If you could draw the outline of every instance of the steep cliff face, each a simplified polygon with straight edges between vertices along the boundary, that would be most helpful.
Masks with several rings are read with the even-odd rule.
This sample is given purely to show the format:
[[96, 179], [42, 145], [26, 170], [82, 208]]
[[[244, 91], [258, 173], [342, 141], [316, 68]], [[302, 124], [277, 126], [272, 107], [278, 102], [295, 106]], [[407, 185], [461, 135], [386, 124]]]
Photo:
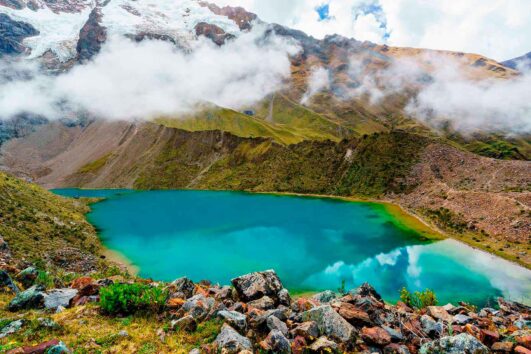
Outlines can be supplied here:
[[22, 43], [25, 38], [38, 35], [39, 31], [29, 24], [21, 21], [16, 21], [12, 19], [6, 14], [0, 13], [0, 58], [4, 55], [12, 55], [24, 53], [29, 49]]

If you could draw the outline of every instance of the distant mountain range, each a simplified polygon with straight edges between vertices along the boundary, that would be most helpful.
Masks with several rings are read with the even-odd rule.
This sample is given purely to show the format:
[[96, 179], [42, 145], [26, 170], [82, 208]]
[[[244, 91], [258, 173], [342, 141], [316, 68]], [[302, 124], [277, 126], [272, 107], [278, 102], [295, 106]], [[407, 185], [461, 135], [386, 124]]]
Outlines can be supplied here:
[[502, 62], [503, 65], [509, 68], [516, 69], [531, 70], [531, 52], [528, 52], [528, 53], [516, 58], [505, 61]]

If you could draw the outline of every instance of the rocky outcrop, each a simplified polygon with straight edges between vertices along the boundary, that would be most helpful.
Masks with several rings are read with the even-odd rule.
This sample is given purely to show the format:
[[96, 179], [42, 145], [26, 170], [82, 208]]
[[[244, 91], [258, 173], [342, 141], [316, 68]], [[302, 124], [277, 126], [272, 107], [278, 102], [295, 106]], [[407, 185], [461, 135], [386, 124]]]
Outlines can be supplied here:
[[238, 25], [241, 30], [250, 30], [252, 27], [252, 22], [258, 19], [257, 15], [253, 13], [247, 11], [241, 7], [232, 7], [230, 6], [220, 7], [214, 4], [203, 1], [200, 4], [205, 7], [206, 7], [215, 14], [218, 15], [225, 16], [234, 21]]
[[101, 7], [95, 7], [90, 14], [87, 21], [80, 31], [79, 38], [76, 48], [78, 60], [82, 62], [89, 60], [99, 52], [103, 43], [107, 40], [107, 32], [105, 27], [101, 25], [102, 18]]
[[199, 22], [195, 27], [195, 31], [197, 36], [204, 36], [209, 39], [213, 41], [216, 45], [220, 46], [225, 44], [226, 40], [234, 38], [234, 36], [225, 32], [224, 30], [219, 27], [215, 25], [204, 22]]
[[13, 20], [6, 14], [0, 13], [0, 58], [4, 55], [14, 55], [24, 53], [28, 50], [23, 44], [24, 37], [25, 38], [38, 35], [40, 32], [31, 25], [27, 23]]

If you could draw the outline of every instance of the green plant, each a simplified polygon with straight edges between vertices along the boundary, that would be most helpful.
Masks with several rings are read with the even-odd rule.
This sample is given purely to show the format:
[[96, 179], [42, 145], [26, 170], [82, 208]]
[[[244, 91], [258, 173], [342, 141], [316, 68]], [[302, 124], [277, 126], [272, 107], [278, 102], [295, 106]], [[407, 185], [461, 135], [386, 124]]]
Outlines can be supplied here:
[[342, 295], [346, 294], [347, 293], [346, 290], [346, 281], [347, 280], [343, 279], [342, 278], [341, 285], [338, 289], [338, 293]]
[[437, 300], [436, 295], [433, 291], [429, 289], [425, 289], [424, 291], [415, 291], [413, 294], [404, 287], [400, 292], [400, 298], [402, 302], [411, 307], [420, 309], [424, 308], [428, 306], [433, 306], [437, 305], [438, 301]]
[[100, 290], [100, 305], [103, 312], [110, 314], [131, 314], [139, 311], [160, 312], [163, 308], [168, 296], [168, 291], [158, 287], [153, 287], [146, 284], [114, 284]]

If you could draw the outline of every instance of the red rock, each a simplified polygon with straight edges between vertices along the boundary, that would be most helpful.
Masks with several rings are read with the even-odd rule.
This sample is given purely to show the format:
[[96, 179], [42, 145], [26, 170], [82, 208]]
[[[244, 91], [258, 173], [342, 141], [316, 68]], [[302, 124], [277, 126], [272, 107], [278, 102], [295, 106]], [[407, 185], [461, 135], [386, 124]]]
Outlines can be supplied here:
[[79, 290], [85, 287], [86, 286], [91, 284], [95, 282], [93, 278], [89, 277], [82, 277], [75, 279], [71, 284], [71, 288], [73, 288]]
[[48, 348], [59, 344], [59, 340], [55, 339], [39, 344], [35, 346], [27, 346], [8, 351], [8, 354], [44, 354]]
[[475, 326], [471, 324], [467, 324], [463, 327], [466, 332], [479, 339], [481, 338], [481, 333], [479, 329]]
[[173, 309], [179, 309], [186, 301], [186, 300], [179, 298], [171, 298], [167, 301], [166, 305], [168, 308]]
[[515, 338], [518, 344], [527, 348], [527, 349], [531, 349], [531, 335], [527, 335], [523, 336], [518, 336]]
[[482, 340], [482, 342], [489, 346], [498, 341], [499, 339], [499, 335], [497, 332], [484, 329], [481, 329], [480, 332], [480, 336]]
[[361, 332], [361, 336], [364, 341], [368, 343], [380, 346], [384, 346], [391, 343], [391, 338], [389, 334], [383, 328], [377, 327], [367, 328], [369, 327], [363, 327]]
[[512, 350], [514, 345], [514, 343], [510, 342], [497, 342], [493, 344], [491, 348], [493, 351], [500, 352], [505, 352], [509, 353], [513, 351]]
[[398, 309], [402, 312], [410, 313], [414, 310], [401, 301], [398, 301], [396, 304], [397, 309]]
[[305, 352], [307, 344], [305, 338], [301, 336], [296, 336], [292, 342], [291, 345], [292, 353], [295, 354], [301, 354]]
[[514, 350], [515, 353], [520, 354], [531, 354], [531, 350], [528, 349], [522, 346], [517, 346]]
[[437, 306], [428, 306], [427, 309], [428, 314], [432, 317], [436, 319], [442, 320], [450, 324], [453, 320], [453, 316], [450, 315], [444, 308], [445, 307]]
[[334, 309], [344, 318], [351, 324], [360, 324], [358, 325], [370, 324], [372, 323], [367, 312], [364, 311], [349, 303], [341, 302], [333, 305]]

